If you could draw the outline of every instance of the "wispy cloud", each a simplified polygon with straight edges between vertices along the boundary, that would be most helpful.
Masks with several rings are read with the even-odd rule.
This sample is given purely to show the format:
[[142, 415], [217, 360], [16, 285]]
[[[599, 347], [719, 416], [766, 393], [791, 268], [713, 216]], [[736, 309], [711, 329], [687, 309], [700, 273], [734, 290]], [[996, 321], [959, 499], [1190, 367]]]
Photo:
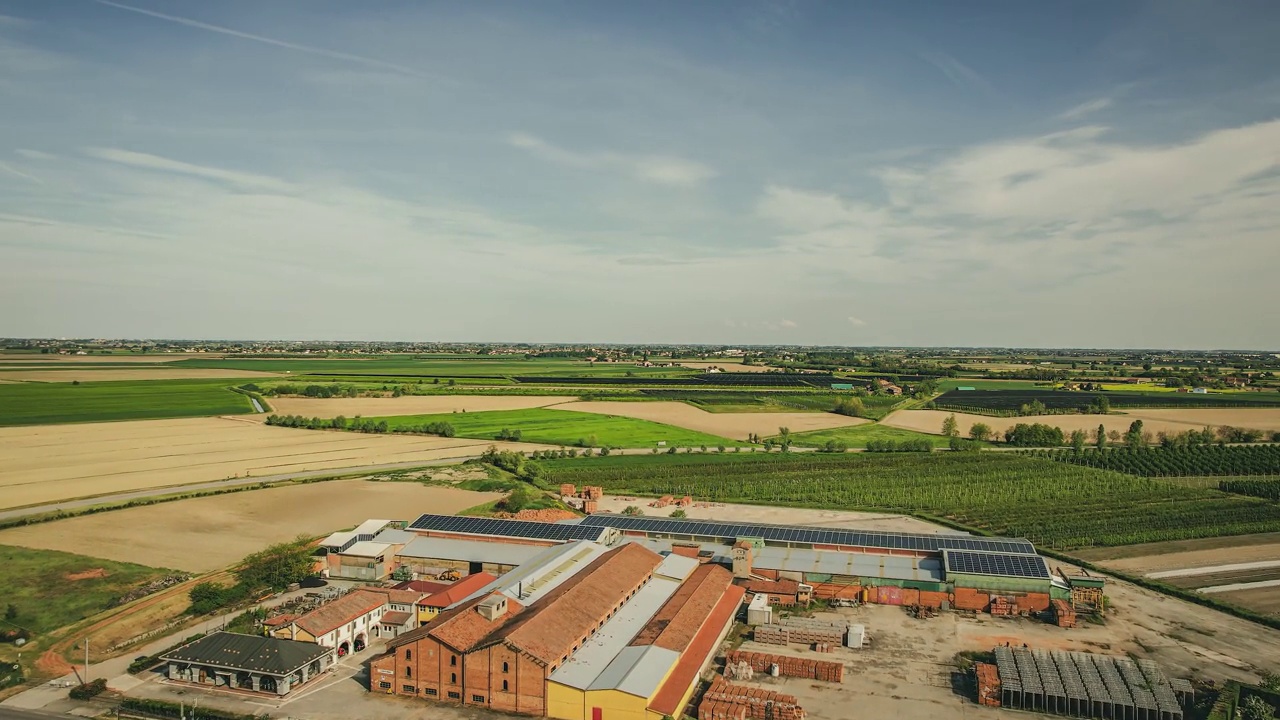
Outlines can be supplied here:
[[1087, 116], [1103, 110], [1111, 106], [1113, 102], [1110, 98], [1104, 97], [1084, 102], [1071, 108], [1064, 112], [1058, 115], [1058, 119], [1070, 121], [1078, 120]]
[[85, 153], [94, 158], [148, 170], [182, 174], [250, 188], [286, 193], [294, 190], [295, 186], [279, 179], [263, 175], [194, 164], [145, 153], [113, 148], [86, 148]]
[[158, 12], [107, 0], [92, 0], [100, 4], [178, 24], [255, 42], [323, 57], [350, 62], [391, 71], [423, 79], [438, 80], [437, 76], [403, 65], [361, 55], [312, 46], [268, 37], [183, 17]]
[[975, 70], [949, 54], [939, 51], [931, 51], [920, 54], [921, 59], [935, 67], [954, 84], [961, 89], [975, 89], [995, 98], [999, 93], [991, 82]]
[[19, 155], [30, 159], [41, 160], [51, 160], [56, 158], [55, 155], [45, 152], [32, 149], [20, 148], [13, 151]]
[[527, 151], [536, 156], [554, 163], [574, 168], [619, 170], [641, 180], [669, 186], [688, 187], [702, 184], [716, 175], [715, 170], [703, 164], [678, 157], [663, 155], [632, 155], [609, 152], [584, 153], [570, 150], [560, 147], [527, 133], [514, 133], [507, 137], [508, 144]]
[[855, 316], [848, 316], [847, 320], [851, 325], [860, 327], [867, 325], [867, 322], [864, 320]]
[[0, 162], [0, 170], [14, 176], [19, 177], [39, 185], [44, 185], [44, 181], [38, 177], [27, 172], [18, 169], [6, 163]]

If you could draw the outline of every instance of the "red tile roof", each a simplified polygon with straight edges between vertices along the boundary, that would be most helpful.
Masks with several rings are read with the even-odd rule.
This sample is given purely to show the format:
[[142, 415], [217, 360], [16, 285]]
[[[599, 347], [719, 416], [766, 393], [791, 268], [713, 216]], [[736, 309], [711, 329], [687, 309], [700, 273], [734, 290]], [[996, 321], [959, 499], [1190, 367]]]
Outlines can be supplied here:
[[719, 565], [703, 565], [695, 569], [643, 628], [632, 641], [631, 645], [654, 645], [679, 652], [683, 652], [733, 581], [732, 573]]
[[726, 589], [688, 646], [682, 650], [680, 659], [655, 695], [649, 709], [660, 714], [675, 717], [679, 716], [681, 701], [699, 675], [708, 658], [714, 654], [717, 649], [719, 634], [737, 611], [746, 592], [740, 586], [730, 585]]
[[294, 622], [298, 627], [316, 637], [322, 636], [386, 604], [388, 596], [384, 593], [366, 589], [360, 589], [349, 593], [301, 616]]
[[380, 624], [392, 626], [400, 626], [405, 624], [414, 615], [408, 612], [398, 611], [390, 611], [383, 614], [380, 620]]
[[793, 580], [783, 579], [777, 581], [753, 579], [745, 584], [746, 592], [761, 594], [790, 595], [796, 595], [799, 591], [799, 583]]
[[423, 580], [409, 580], [397, 584], [392, 588], [402, 590], [411, 590], [423, 593], [432, 594], [443, 591], [449, 588], [449, 584], [439, 582]]
[[422, 607], [436, 608], [443, 609], [460, 601], [497, 579], [495, 576], [484, 572], [480, 572], [461, 579], [451, 585], [447, 586], [445, 590], [438, 592], [418, 601], [417, 604]]
[[481, 644], [484, 639], [499, 629], [524, 609], [519, 603], [507, 598], [507, 612], [492, 621], [477, 612], [476, 607], [487, 596], [480, 596], [454, 608], [445, 611], [425, 627], [427, 634], [461, 653], [469, 652]]

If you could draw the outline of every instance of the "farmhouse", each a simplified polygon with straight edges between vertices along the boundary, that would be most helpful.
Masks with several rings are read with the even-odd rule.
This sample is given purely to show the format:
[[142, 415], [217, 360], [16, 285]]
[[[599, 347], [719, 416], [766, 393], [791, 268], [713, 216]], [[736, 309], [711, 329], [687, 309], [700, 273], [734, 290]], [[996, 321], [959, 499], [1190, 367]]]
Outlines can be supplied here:
[[284, 696], [323, 673], [335, 662], [333, 649], [312, 643], [224, 632], [216, 632], [161, 655], [165, 665], [166, 676], [171, 680], [278, 696]]
[[271, 637], [314, 643], [335, 649], [340, 656], [365, 650], [371, 637], [382, 637], [388, 632], [393, 638], [402, 631], [413, 628], [416, 623], [415, 606], [423, 594], [415, 591], [380, 588], [366, 588], [353, 591], [272, 630]]

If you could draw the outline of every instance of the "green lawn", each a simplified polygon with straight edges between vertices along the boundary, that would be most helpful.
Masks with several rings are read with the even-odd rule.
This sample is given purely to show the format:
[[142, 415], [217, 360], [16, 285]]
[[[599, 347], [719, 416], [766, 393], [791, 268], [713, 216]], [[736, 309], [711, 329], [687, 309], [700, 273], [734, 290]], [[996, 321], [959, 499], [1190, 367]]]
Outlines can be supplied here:
[[248, 397], [231, 391], [228, 387], [234, 380], [156, 380], [105, 382], [0, 384], [0, 426], [170, 418], [252, 413], [253, 407]]
[[[4, 598], [0, 600], [0, 605], [14, 604], [18, 616], [11, 621], [37, 635], [64, 627], [108, 608], [115, 598], [144, 583], [174, 573], [165, 570], [53, 551], [6, 546], [0, 546], [0, 561], [4, 569]], [[73, 580], [67, 576], [97, 569], [103, 569], [107, 576]]]
[[889, 440], [897, 442], [905, 440], [929, 440], [935, 448], [949, 447], [949, 440], [943, 436], [933, 435], [873, 423], [860, 425], [799, 433], [791, 435], [793, 444], [800, 447], [818, 447], [830, 440], [834, 440], [845, 443], [849, 448], [865, 448], [869, 440]]
[[521, 441], [571, 446], [594, 436], [596, 446], [627, 447], [651, 447], [664, 440], [669, 447], [734, 445], [734, 441], [708, 434], [644, 420], [563, 410], [539, 409], [403, 416], [370, 419], [387, 421], [390, 428], [418, 426], [435, 422], [447, 422], [452, 424], [458, 437], [493, 439], [501, 429], [521, 430]]

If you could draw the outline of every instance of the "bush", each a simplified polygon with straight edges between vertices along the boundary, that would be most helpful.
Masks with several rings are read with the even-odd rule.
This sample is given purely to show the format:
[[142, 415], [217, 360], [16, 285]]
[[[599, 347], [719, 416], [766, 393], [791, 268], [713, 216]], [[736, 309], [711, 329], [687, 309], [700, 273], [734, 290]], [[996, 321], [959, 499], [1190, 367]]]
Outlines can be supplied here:
[[910, 439], [901, 441], [885, 440], [868, 440], [866, 448], [868, 452], [932, 452], [933, 448], [932, 442], [927, 439]]
[[847, 444], [839, 440], [831, 439], [822, 444], [818, 449], [817, 452], [834, 453], [842, 453], [848, 450]]
[[90, 700], [106, 690], [106, 679], [102, 678], [98, 678], [84, 684], [79, 685], [71, 689], [69, 693], [69, 697], [74, 700]]
[[1039, 423], [1031, 424], [1019, 423], [1005, 433], [1006, 442], [1012, 445], [1023, 447], [1054, 447], [1063, 446], [1065, 439], [1062, 430], [1058, 427]]

